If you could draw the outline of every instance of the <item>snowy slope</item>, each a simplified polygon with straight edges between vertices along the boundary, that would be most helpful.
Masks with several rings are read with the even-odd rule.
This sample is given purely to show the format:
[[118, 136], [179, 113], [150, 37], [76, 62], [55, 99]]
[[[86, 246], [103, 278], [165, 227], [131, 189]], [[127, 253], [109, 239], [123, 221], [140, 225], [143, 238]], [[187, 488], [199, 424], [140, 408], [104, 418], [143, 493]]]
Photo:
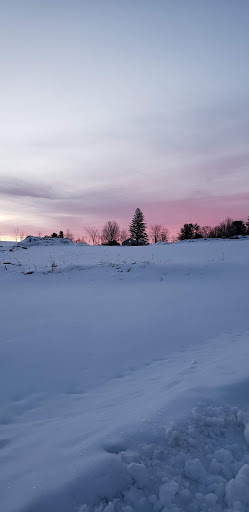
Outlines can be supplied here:
[[141, 247], [93, 247], [74, 244], [26, 244], [0, 245], [1, 319], [0, 370], [0, 494], [3, 512], [69, 512], [90, 510], [158, 512], [162, 511], [249, 510], [248, 486], [249, 480], [249, 421], [247, 415], [249, 400], [249, 324], [248, 305], [249, 239], [199, 241]]

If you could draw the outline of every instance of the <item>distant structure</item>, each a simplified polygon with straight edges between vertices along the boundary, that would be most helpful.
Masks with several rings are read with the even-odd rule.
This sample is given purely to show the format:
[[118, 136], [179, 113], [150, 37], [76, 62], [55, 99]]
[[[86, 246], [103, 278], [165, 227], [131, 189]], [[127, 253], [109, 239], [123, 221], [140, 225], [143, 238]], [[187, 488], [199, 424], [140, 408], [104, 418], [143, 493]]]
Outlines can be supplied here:
[[123, 244], [121, 245], [126, 246], [135, 246], [139, 245], [137, 246], [150, 245], [147, 243], [143, 240], [138, 240], [138, 243], [135, 239], [129, 238], [121, 243]]

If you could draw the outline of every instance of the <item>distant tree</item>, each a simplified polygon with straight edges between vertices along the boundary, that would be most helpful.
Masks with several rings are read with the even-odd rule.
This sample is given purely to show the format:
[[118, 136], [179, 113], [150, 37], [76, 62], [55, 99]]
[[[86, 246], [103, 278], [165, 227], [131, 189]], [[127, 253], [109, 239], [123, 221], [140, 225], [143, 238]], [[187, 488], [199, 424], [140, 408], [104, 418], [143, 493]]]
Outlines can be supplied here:
[[247, 231], [245, 223], [241, 220], [236, 220], [232, 222], [233, 236], [238, 236], [242, 235], [242, 236], [246, 235], [246, 231]]
[[159, 242], [167, 242], [169, 238], [169, 230], [166, 228], [162, 228], [159, 238]]
[[141, 241], [147, 242], [148, 238], [146, 230], [146, 224], [144, 219], [144, 215], [141, 210], [138, 207], [135, 211], [132, 221], [130, 225], [130, 231], [131, 237], [135, 239], [138, 246], [138, 242]]
[[74, 241], [77, 243], [86, 243], [85, 238], [83, 237], [79, 237]]
[[16, 241], [17, 242], [19, 238], [19, 229], [17, 226], [14, 231], [15, 242]]
[[64, 238], [64, 234], [62, 230], [59, 232], [59, 238]]
[[57, 233], [53, 232], [51, 235], [52, 238], [57, 238], [58, 237]]
[[120, 232], [119, 239], [121, 243], [121, 244], [126, 240], [127, 240], [129, 235], [128, 234], [127, 230], [123, 229]]
[[233, 223], [234, 221], [230, 218], [229, 217], [224, 221], [225, 231], [225, 237], [235, 236], [234, 235], [234, 228]]
[[184, 226], [182, 227], [178, 236], [178, 239], [181, 240], [191, 239], [202, 238], [202, 235], [200, 231], [200, 227], [198, 224], [194, 224], [190, 223], [188, 224], [184, 224]]
[[65, 238], [68, 239], [72, 241], [74, 241], [74, 236], [70, 230], [68, 228], [66, 232]]
[[113, 242], [117, 242], [119, 239], [120, 233], [120, 229], [116, 221], [108, 221], [105, 225], [102, 230], [101, 239], [103, 245], [113, 245]]
[[196, 239], [203, 238], [202, 235], [200, 231], [200, 227], [197, 223], [195, 224], [194, 225], [194, 237], [192, 237]]
[[209, 233], [209, 238], [218, 238], [218, 226], [214, 226], [216, 227], [211, 228], [210, 235]]
[[225, 221], [223, 221], [218, 225], [211, 229], [210, 238], [228, 238], [232, 236], [234, 236], [234, 232], [233, 223], [232, 219], [228, 217]]
[[192, 223], [190, 224], [184, 224], [184, 226], [182, 227], [178, 236], [178, 239], [181, 240], [192, 239], [194, 234], [194, 227]]
[[150, 228], [149, 232], [150, 234], [150, 239], [152, 243], [164, 242], [168, 241], [169, 235], [169, 230], [166, 228], [162, 227], [162, 225], [158, 224], [154, 224], [156, 225], [151, 225]]
[[160, 241], [160, 237], [162, 230], [162, 226], [159, 224], [153, 224], [155, 225], [151, 225], [149, 229], [150, 238], [151, 242], [156, 244], [157, 243]]
[[246, 222], [247, 232], [248, 236], [249, 234], [249, 216]]
[[221, 223], [220, 227], [223, 232], [223, 237], [228, 238], [232, 236], [234, 236], [234, 232], [233, 221], [232, 219], [228, 217], [225, 221]]
[[212, 230], [213, 229], [209, 226], [202, 226], [200, 229], [200, 234], [201, 234], [203, 238], [210, 238], [210, 234]]
[[98, 244], [99, 240], [99, 232], [97, 228], [95, 227], [85, 227], [85, 230], [88, 235], [89, 235], [92, 245], [94, 245]]
[[19, 235], [19, 239], [20, 241], [24, 240], [25, 236], [25, 233], [22, 231], [20, 231]]

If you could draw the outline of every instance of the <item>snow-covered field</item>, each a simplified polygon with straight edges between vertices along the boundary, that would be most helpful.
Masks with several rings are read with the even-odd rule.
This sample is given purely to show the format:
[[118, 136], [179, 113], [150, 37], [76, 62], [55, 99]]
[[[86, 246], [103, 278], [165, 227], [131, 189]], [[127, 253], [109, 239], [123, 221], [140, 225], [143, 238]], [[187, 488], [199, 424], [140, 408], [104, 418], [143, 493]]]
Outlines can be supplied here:
[[60, 241], [15, 244], [0, 242], [1, 319], [0, 326], [0, 512], [160, 512], [249, 511], [249, 238], [238, 240], [207, 240], [137, 247], [93, 247]]

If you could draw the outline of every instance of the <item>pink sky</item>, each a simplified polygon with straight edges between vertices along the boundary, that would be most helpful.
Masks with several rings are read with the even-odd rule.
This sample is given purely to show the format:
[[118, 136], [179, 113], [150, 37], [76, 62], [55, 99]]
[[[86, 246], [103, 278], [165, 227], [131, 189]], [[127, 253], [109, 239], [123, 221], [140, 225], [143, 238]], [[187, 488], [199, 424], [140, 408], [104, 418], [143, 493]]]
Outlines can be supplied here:
[[[228, 216], [234, 219], [240, 219], [246, 221], [249, 215], [249, 193], [226, 196], [206, 197], [190, 199], [183, 199], [164, 202], [157, 202], [139, 205], [144, 213], [148, 228], [153, 224], [159, 223], [168, 228], [170, 232], [171, 237], [177, 234], [184, 223], [196, 222], [202, 226], [207, 225], [213, 226], [225, 219]], [[123, 205], [120, 207], [116, 204], [111, 208], [106, 208], [102, 217], [102, 209], [96, 217], [95, 222], [83, 224], [80, 218], [73, 217], [66, 215], [63, 220], [64, 224], [61, 223], [60, 218], [56, 219], [53, 225], [49, 224], [49, 218], [44, 225], [39, 226], [30, 224], [24, 225], [18, 225], [20, 231], [24, 231], [26, 235], [31, 234], [37, 235], [40, 231], [43, 235], [50, 234], [54, 231], [58, 233], [60, 229], [65, 230], [70, 229], [76, 237], [88, 237], [85, 230], [85, 226], [97, 226], [100, 231], [106, 220], [117, 220], [121, 228], [128, 229], [134, 210], [131, 206]], [[5, 237], [2, 232], [2, 239], [14, 239], [14, 232], [10, 230]]]
[[84, 236], [84, 226], [101, 226], [109, 220], [117, 220], [122, 228], [127, 228], [136, 207], [141, 207], [148, 224], [163, 223], [174, 235], [185, 222], [197, 222], [202, 225], [214, 225], [229, 216], [235, 219], [246, 219], [249, 214], [249, 77], [248, 58], [249, 36], [248, 25], [249, 3], [210, 0], [206, 2], [160, 0], [156, 2], [127, 0], [123, 2], [97, 0], [76, 3], [46, 0], [34, 4], [31, 0], [15, 1], [3, 5], [0, 21], [0, 47], [6, 49], [1, 64], [0, 101], [1, 120], [0, 129], [0, 235], [2, 239], [12, 238], [16, 226], [28, 235], [69, 229], [77, 236]]

